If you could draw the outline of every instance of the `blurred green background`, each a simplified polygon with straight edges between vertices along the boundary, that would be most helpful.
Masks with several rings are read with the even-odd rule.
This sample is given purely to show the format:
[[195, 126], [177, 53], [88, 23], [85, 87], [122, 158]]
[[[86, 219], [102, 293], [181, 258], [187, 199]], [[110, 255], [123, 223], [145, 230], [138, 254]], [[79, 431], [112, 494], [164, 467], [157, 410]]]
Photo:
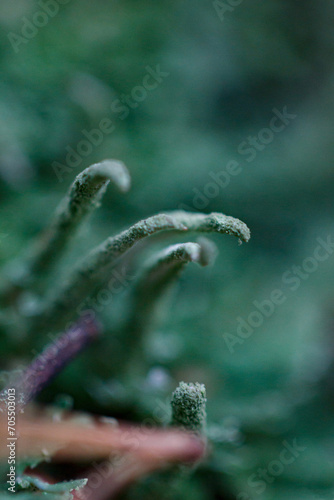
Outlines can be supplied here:
[[[2, 0], [0, 7], [1, 40], [0, 143], [0, 257], [1, 265], [24, 252], [30, 239], [42, 229], [75, 176], [87, 166], [104, 158], [119, 158], [129, 167], [134, 184], [126, 196], [109, 190], [102, 207], [80, 233], [64, 262], [70, 266], [87, 249], [137, 220], [162, 211], [188, 207], [190, 211], [222, 212], [244, 220], [253, 232], [250, 244], [238, 246], [234, 238], [213, 236], [220, 253], [214, 266], [204, 270], [190, 265], [177, 286], [156, 330], [146, 339], [146, 375], [123, 386], [117, 379], [117, 353], [122, 341], [112, 336], [113, 325], [121, 310], [122, 295], [101, 312], [101, 320], [108, 328], [104, 339], [69, 367], [39, 399], [50, 404], [60, 392], [73, 396], [75, 408], [139, 420], [149, 416], [165, 402], [179, 380], [205, 382], [208, 394], [208, 431], [213, 451], [205, 464], [171, 492], [171, 498], [260, 500], [331, 500], [334, 496], [334, 346], [333, 339], [334, 296], [332, 288], [334, 256], [329, 249], [322, 261], [310, 261], [321, 239], [330, 241], [333, 234], [334, 143], [333, 139], [334, 97], [334, 64], [333, 3], [327, 0], [321, 2], [280, 0], [227, 2], [128, 0], [71, 0], [57, 5], [59, 11], [44, 22], [42, 2], [27, 0]], [[257, 309], [253, 301], [267, 301], [278, 288], [287, 299], [264, 318], [249, 337], [231, 347], [227, 333], [236, 337], [238, 325]], [[79, 157], [73, 169], [66, 161], [67, 152], [84, 148], [81, 142], [107, 118], [114, 129]], [[282, 465], [280, 454], [287, 442], [292, 445], [295, 439], [301, 449], [291, 463]], [[5, 370], [24, 360], [8, 356], [4, 335], [0, 357]], [[290, 115], [279, 132], [270, 127], [274, 116], [285, 111]], [[298, 286], [287, 283], [287, 273], [298, 273], [293, 266], [305, 266]], [[143, 81], [153, 85], [152, 69], [161, 73], [153, 90], [143, 90]], [[137, 485], [125, 498], [147, 498]], [[233, 160], [235, 175], [225, 176]]]

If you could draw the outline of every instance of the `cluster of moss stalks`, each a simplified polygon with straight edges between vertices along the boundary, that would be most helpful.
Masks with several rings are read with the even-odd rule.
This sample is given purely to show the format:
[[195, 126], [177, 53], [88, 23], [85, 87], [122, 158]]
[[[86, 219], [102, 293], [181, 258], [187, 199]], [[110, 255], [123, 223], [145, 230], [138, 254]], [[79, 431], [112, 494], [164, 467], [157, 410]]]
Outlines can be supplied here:
[[[100, 204], [109, 183], [113, 183], [122, 193], [128, 191], [131, 183], [128, 170], [120, 161], [105, 160], [88, 168], [78, 175], [48, 226], [37, 239], [21, 260], [9, 265], [4, 269], [0, 293], [1, 325], [11, 338], [10, 332], [14, 330], [20, 331], [22, 346], [31, 350], [43, 344], [47, 333], [65, 331], [58, 341], [52, 343], [52, 352], [48, 345], [15, 380], [21, 408], [37, 396], [43, 387], [95, 337], [98, 327], [87, 318], [87, 313], [82, 306], [96, 290], [104, 287], [114, 269], [126, 265], [130, 249], [153, 234], [167, 232], [184, 235], [188, 233], [215, 233], [232, 235], [245, 242], [251, 237], [246, 225], [238, 219], [218, 213], [205, 214], [176, 211], [155, 215], [136, 223], [119, 234], [108, 238], [81, 260], [56, 287], [48, 285], [48, 278], [60, 264], [66, 250], [81, 225]], [[174, 244], [153, 255], [134, 281], [129, 298], [131, 305], [128, 317], [123, 320], [123, 338], [127, 348], [140, 355], [141, 342], [151, 322], [160, 298], [177, 278], [186, 265], [191, 262], [206, 266], [214, 260], [216, 253], [215, 245], [205, 237], [201, 237], [198, 241]], [[205, 387], [200, 384], [187, 384], [182, 381], [171, 398], [172, 414], [171, 424], [196, 433], [205, 433], [206, 412], [205, 408], [206, 398]], [[6, 387], [0, 396], [4, 402], [6, 394]], [[57, 360], [50, 362], [50, 357]]]

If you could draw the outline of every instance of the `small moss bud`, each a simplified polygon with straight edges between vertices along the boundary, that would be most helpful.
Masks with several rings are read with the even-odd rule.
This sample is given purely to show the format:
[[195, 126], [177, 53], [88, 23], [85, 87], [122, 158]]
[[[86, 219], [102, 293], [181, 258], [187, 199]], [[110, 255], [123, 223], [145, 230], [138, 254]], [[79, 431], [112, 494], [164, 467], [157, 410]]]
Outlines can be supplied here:
[[200, 433], [205, 430], [206, 422], [206, 390], [204, 385], [199, 383], [193, 384], [192, 383], [188, 384], [184, 382], [180, 382], [179, 386], [172, 395], [171, 405], [172, 407], [172, 418], [171, 425], [180, 426], [191, 431]]

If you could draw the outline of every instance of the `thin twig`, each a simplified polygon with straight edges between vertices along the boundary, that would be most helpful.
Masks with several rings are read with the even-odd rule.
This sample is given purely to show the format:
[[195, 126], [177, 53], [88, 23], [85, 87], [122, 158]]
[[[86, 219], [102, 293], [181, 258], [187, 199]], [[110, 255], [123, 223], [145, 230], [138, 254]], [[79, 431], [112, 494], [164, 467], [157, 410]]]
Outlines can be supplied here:
[[53, 342], [46, 347], [19, 376], [15, 376], [13, 381], [0, 395], [0, 412], [4, 408], [8, 393], [8, 389], [15, 389], [16, 401], [17, 410], [22, 410], [24, 406], [37, 396], [37, 395], [55, 376], [93, 340], [99, 335], [100, 331], [99, 325], [87, 315], [82, 317], [80, 321], [73, 326], [70, 330], [56, 338]]

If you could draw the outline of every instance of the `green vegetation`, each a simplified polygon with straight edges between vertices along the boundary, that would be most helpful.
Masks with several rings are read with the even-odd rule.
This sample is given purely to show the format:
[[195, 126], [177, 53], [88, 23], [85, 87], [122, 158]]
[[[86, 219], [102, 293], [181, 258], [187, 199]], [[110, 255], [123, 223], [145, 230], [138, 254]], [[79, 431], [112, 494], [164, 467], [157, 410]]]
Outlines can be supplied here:
[[[95, 415], [110, 419], [109, 428], [121, 421], [131, 422], [138, 429], [149, 427], [174, 432], [171, 397], [179, 383], [205, 385], [207, 456], [194, 467], [178, 467], [164, 472], [140, 460], [131, 465], [136, 479], [117, 492], [121, 499], [270, 500], [332, 500], [334, 496], [331, 436], [334, 430], [333, 403], [333, 190], [334, 186], [332, 124], [334, 116], [332, 89], [334, 36], [332, 26], [334, 7], [329, 0], [316, 4], [278, 0], [242, 2], [155, 1], [19, 0], [0, 4], [0, 59], [3, 78], [0, 87], [0, 344], [1, 392], [13, 380], [18, 384], [25, 368], [44, 366], [54, 344], [74, 334], [85, 317], [102, 333], [91, 343], [78, 344], [64, 364], [57, 365], [57, 377], [30, 388], [35, 402], [61, 422], [69, 412], [85, 422]], [[29, 492], [19, 491], [20, 499], [71, 498], [71, 491], [43, 491], [39, 487], [51, 477], [59, 484], [83, 478], [94, 460], [99, 467], [101, 457], [83, 463], [40, 463], [35, 470], [42, 475], [29, 483]], [[0, 458], [1, 479], [8, 473], [8, 463]], [[0, 499], [8, 497], [6, 481], [2, 481]], [[128, 462], [117, 465], [128, 472]], [[34, 478], [33, 470], [27, 469], [26, 476]], [[250, 242], [239, 246], [237, 240]]]

